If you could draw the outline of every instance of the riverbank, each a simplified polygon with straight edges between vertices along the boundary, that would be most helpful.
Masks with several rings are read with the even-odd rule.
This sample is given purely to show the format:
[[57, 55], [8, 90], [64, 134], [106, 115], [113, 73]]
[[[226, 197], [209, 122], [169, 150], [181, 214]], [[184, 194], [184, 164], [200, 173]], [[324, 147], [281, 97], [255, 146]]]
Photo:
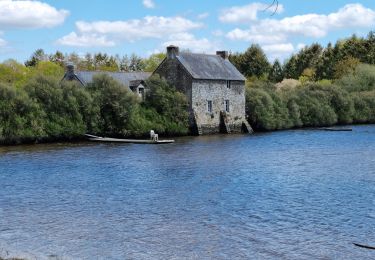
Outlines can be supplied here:
[[[24, 140], [17, 142], [0, 142], [0, 146], [6, 147], [8, 146], [35, 145], [39, 144], [70, 143], [76, 143], [89, 142], [87, 137], [83, 134], [72, 138], [66, 138], [46, 139], [36, 140], [32, 139]], [[269, 130], [259, 130], [254, 132], [254, 134], [268, 133], [281, 131], [296, 130], [324, 130], [328, 128], [339, 129], [350, 129], [353, 127], [358, 126], [375, 125], [373, 124], [367, 124], [360, 123], [356, 124], [349, 124], [351, 125], [344, 124], [340, 124], [318, 127], [295, 127], [287, 129]], [[142, 139], [147, 139], [150, 137], [146, 135], [140, 136], [120, 136], [117, 135], [113, 136], [107, 136], [105, 137], [118, 138]], [[191, 137], [197, 136], [195, 135], [191, 135], [187, 134], [185, 135], [161, 135], [158, 137], [162, 139], [165, 138]]]

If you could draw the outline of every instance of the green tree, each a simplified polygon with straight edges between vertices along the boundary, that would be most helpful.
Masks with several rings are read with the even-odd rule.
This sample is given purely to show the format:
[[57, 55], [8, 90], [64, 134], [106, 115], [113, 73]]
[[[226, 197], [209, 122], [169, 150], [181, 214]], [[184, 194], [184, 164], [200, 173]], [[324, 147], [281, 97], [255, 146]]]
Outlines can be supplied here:
[[144, 105], [147, 109], [154, 110], [162, 117], [158, 119], [163, 121], [155, 122], [164, 126], [164, 132], [167, 134], [184, 134], [188, 133], [188, 120], [189, 116], [188, 109], [188, 105], [186, 96], [182, 93], [178, 91], [173, 87], [168, 84], [166, 80], [161, 78], [157, 74], [147, 80], [146, 85], [150, 88], [146, 93], [146, 99]]
[[29, 98], [26, 92], [19, 88], [15, 88], [0, 82], [0, 142], [10, 144], [15, 143], [19, 143], [44, 137], [46, 135], [43, 129], [43, 123], [41, 120], [43, 113], [35, 102]]
[[143, 69], [147, 72], [152, 72], [156, 70], [156, 69], [164, 59], [165, 59], [166, 55], [165, 53], [158, 53], [156, 54], [152, 54], [149, 58], [144, 60], [145, 68]]
[[320, 58], [317, 63], [316, 68], [316, 78], [317, 80], [328, 79], [333, 79], [334, 77], [334, 67], [337, 61], [338, 52], [338, 48], [333, 48], [331, 43], [329, 43], [325, 49], [324, 49]]
[[302, 49], [298, 53], [294, 55], [288, 60], [284, 66], [284, 68], [285, 74], [287, 78], [291, 78], [298, 79], [302, 74], [305, 69], [309, 68], [314, 69], [318, 66], [321, 56], [323, 48], [318, 44], [313, 44], [310, 46], [308, 46]]
[[38, 64], [30, 69], [30, 75], [28, 76], [32, 77], [32, 75], [38, 75], [56, 78], [56, 79], [60, 79], [63, 77], [64, 73], [64, 68], [59, 65], [59, 64], [51, 62], [52, 61], [40, 61]]
[[25, 65], [28, 67], [36, 66], [40, 61], [43, 61], [47, 59], [47, 55], [45, 53], [43, 49], [37, 49], [33, 54], [30, 59], [25, 62]]
[[344, 76], [349, 74], [353, 74], [355, 70], [360, 63], [360, 61], [359, 59], [349, 56], [344, 59], [340, 60], [335, 64], [334, 69], [334, 78], [337, 79], [341, 78]]
[[80, 106], [86, 105], [86, 103], [80, 105], [70, 90], [61, 86], [60, 83], [60, 79], [38, 75], [36, 77], [28, 81], [24, 87], [24, 89], [28, 95], [41, 110], [41, 125], [48, 138], [53, 139], [58, 139], [62, 138], [67, 139], [78, 137], [83, 135], [86, 131], [86, 126], [81, 113], [80, 112]]
[[65, 66], [64, 61], [65, 61], [65, 57], [63, 53], [59, 51], [56, 51], [55, 54], [53, 54], [49, 55], [49, 61], [50, 61], [57, 64], [62, 67], [64, 67]]
[[90, 92], [93, 99], [93, 103], [98, 107], [93, 109], [98, 110], [98, 122], [95, 123], [99, 132], [108, 135], [116, 135], [125, 136], [131, 134], [130, 123], [133, 119], [134, 113], [140, 101], [134, 93], [130, 91], [127, 87], [122, 85], [112, 78], [105, 74], [95, 76], [92, 83], [88, 84], [87, 88]]
[[25, 83], [29, 76], [29, 73], [30, 69], [21, 64], [14, 60], [7, 60], [0, 64], [0, 82], [7, 83], [14, 86], [18, 87]]
[[134, 54], [132, 54], [130, 58], [129, 71], [144, 71], [145, 67], [145, 63], [144, 63], [143, 59], [138, 56]]
[[236, 53], [238, 54], [233, 54], [229, 56], [229, 60], [236, 66], [238, 70], [248, 78], [253, 77], [259, 78], [267, 76], [270, 70], [271, 66], [269, 63], [265, 54], [259, 45], [252, 44], [243, 54]]
[[275, 61], [270, 72], [269, 76], [269, 80], [273, 82], [280, 82], [282, 81], [284, 77], [282, 67], [279, 61], [280, 60], [275, 60]]

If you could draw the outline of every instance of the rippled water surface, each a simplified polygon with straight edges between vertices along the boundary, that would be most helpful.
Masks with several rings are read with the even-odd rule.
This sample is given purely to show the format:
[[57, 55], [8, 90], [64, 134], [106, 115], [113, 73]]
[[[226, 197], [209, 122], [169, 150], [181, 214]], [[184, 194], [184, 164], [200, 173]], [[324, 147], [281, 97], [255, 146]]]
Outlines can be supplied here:
[[353, 132], [332, 132], [301, 130], [279, 132], [249, 136], [214, 136], [177, 139], [175, 144], [165, 145], [97, 144], [90, 143], [0, 147], [0, 255], [24, 256], [33, 259], [94, 259], [375, 259], [375, 251], [363, 249], [353, 246], [352, 242], [375, 245], [375, 126], [356, 126]]

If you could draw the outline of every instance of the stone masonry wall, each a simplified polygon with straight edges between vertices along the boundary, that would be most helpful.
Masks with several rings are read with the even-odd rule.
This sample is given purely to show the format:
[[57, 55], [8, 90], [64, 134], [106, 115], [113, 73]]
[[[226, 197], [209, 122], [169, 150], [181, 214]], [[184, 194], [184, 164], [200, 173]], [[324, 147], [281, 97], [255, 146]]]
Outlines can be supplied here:
[[[217, 133], [220, 132], [221, 122], [222, 124], [221, 112], [225, 110], [225, 100], [229, 100], [229, 104], [230, 112], [225, 113], [227, 122], [232, 132], [241, 132], [242, 128], [242, 122], [246, 120], [245, 111], [245, 83], [241, 81], [231, 81], [231, 87], [227, 88], [226, 80], [193, 80], [192, 89], [192, 108], [194, 112], [197, 123], [201, 126], [203, 134]], [[208, 101], [212, 100], [212, 113], [208, 112]]]
[[189, 103], [190, 111], [191, 109], [191, 96], [192, 98], [191, 91], [192, 79], [190, 75], [180, 63], [177, 59], [171, 59], [167, 58], [167, 59], [163, 61], [161, 65], [155, 70], [154, 74], [158, 74], [165, 79], [178, 90], [186, 95]]

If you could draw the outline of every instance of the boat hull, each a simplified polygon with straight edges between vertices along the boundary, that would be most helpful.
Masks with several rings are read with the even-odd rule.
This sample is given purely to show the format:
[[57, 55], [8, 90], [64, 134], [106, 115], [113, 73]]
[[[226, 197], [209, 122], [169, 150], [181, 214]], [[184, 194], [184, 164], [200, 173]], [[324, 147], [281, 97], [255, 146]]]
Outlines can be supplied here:
[[90, 135], [85, 135], [87, 136], [89, 141], [98, 142], [106, 142], [121, 143], [125, 143], [144, 144], [164, 144], [173, 143], [176, 141], [172, 140], [162, 140], [154, 141], [156, 140], [134, 139], [123, 139], [113, 138], [101, 137]]

